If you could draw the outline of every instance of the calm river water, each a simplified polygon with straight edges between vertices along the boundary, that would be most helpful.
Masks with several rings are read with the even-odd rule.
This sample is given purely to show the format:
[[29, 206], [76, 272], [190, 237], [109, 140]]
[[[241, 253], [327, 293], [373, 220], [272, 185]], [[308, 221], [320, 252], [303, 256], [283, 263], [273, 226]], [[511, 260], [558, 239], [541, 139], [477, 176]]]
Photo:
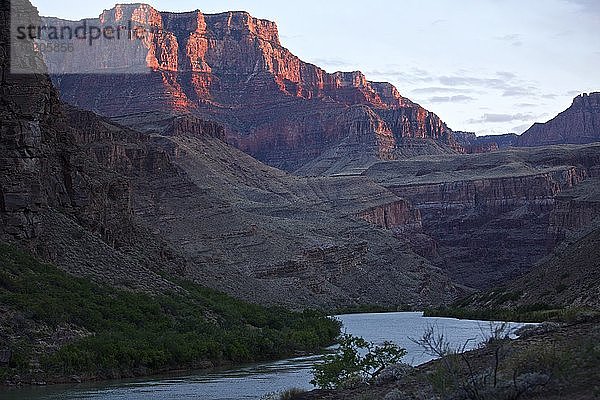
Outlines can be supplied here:
[[[227, 370], [191, 372], [177, 376], [161, 377], [103, 383], [39, 387], [22, 389], [0, 390], [0, 399], [7, 400], [184, 400], [258, 400], [268, 393], [277, 392], [293, 387], [311, 389], [311, 367], [319, 360], [319, 356], [298, 358], [265, 364], [248, 365]], [[446, 337], [456, 346], [460, 346], [471, 338], [472, 347], [482, 341], [486, 333], [490, 331], [490, 322], [462, 320], [444, 318], [423, 318], [422, 313], [410, 312], [401, 313], [365, 314], [344, 315], [336, 317], [343, 322], [345, 332], [379, 344], [386, 340], [392, 341], [409, 351], [404, 361], [414, 366], [431, 360], [409, 338], [419, 338], [427, 327], [434, 326], [445, 333]], [[516, 329], [523, 324], [511, 324]]]

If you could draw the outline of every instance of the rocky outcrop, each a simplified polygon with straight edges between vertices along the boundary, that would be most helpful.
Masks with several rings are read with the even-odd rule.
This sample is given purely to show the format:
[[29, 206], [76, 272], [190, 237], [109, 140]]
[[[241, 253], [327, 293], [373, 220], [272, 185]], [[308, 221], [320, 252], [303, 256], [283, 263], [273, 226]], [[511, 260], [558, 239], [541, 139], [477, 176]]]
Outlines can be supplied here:
[[[388, 224], [383, 227], [398, 232], [420, 228], [419, 214], [405, 200], [361, 177], [317, 178], [297, 178], [268, 167], [227, 145], [216, 136], [213, 123], [190, 119], [201, 125], [178, 131], [173, 130], [173, 117], [161, 114], [149, 114], [146, 118], [130, 117], [128, 124], [147, 128], [151, 135], [145, 135], [100, 119], [101, 130], [94, 115], [70, 108], [68, 115], [80, 132], [87, 132], [91, 126], [98, 131], [95, 142], [81, 142], [88, 154], [104, 166], [129, 176], [132, 181], [132, 205], [136, 218], [182, 251], [187, 257], [186, 277], [256, 302], [283, 304], [291, 306], [351, 304], [358, 300], [370, 302], [415, 303], [415, 299], [404, 290], [411, 287], [437, 302], [457, 290], [446, 286], [441, 293], [428, 288], [436, 280], [418, 283], [406, 278], [409, 270], [425, 269], [435, 277], [437, 272], [404, 246], [405, 240], [356, 220], [364, 219], [377, 227], [380, 221]], [[369, 282], [368, 287], [356, 285], [356, 281]]]
[[226, 139], [224, 127], [216, 123], [207, 121], [188, 115], [184, 116], [174, 117], [164, 133], [165, 134], [175, 136], [186, 134], [199, 137], [206, 136], [216, 138], [225, 141]]
[[[334, 306], [338, 304], [367, 303], [400, 303], [417, 304], [422, 296], [437, 302], [459, 290], [438, 279], [439, 272], [411, 250], [391, 232], [376, 228], [357, 217], [366, 209], [385, 209], [388, 204], [406, 204], [396, 196], [363, 178], [297, 178], [268, 167], [216, 138], [186, 134], [175, 136], [158, 136], [153, 143], [165, 151], [184, 175], [159, 172], [135, 178], [134, 193], [134, 208], [137, 218], [171, 243], [176, 244], [188, 258], [186, 277], [254, 302], [292, 306]], [[402, 210], [406, 218], [410, 218], [409, 210]], [[402, 215], [397, 214], [395, 222], [400, 223]]]
[[[0, 109], [0, 164], [2, 171], [0, 178], [0, 203], [2, 223], [0, 227], [0, 236], [10, 235], [21, 238], [31, 238], [36, 236], [41, 228], [37, 212], [42, 208], [50, 204], [57, 205], [69, 205], [72, 200], [71, 182], [68, 178], [70, 138], [60, 132], [64, 126], [61, 121], [60, 102], [48, 77], [33, 75], [10, 75], [10, 58], [4, 57], [1, 64], [2, 78], [1, 87], [2, 105]], [[3, 2], [0, 16], [1, 28], [1, 54], [9, 54], [10, 3]], [[14, 3], [15, 7], [22, 6], [20, 12], [29, 13], [31, 8], [24, 4]], [[33, 46], [30, 42], [29, 56], [34, 60], [39, 58], [33, 51]]]
[[505, 284], [504, 288], [474, 296], [469, 301], [469, 308], [489, 308], [492, 302], [494, 308], [501, 309], [507, 308], [511, 309], [533, 307], [539, 309], [600, 309], [600, 228], [600, 221], [597, 220], [585, 228], [571, 233], [567, 239], [561, 243], [557, 247], [522, 276]]
[[555, 245], [589, 227], [597, 225], [600, 221], [600, 181], [599, 176], [594, 176], [577, 187], [559, 194], [555, 199], [555, 206], [550, 216], [549, 227], [550, 243]]
[[360, 212], [357, 217], [377, 226], [397, 232], [403, 232], [407, 230], [420, 230], [422, 227], [420, 211], [412, 207], [410, 203], [405, 200], [400, 200], [395, 202], [373, 207]]
[[[328, 73], [316, 66], [302, 61], [281, 45], [277, 28], [273, 22], [257, 19], [244, 12], [230, 12], [212, 15], [197, 11], [185, 13], [158, 12], [148, 5], [120, 5], [106, 11], [97, 19], [86, 21], [91, 25], [104, 26], [127, 25], [128, 21], [145, 29], [144, 37], [120, 52], [113, 44], [100, 40], [93, 46], [75, 40], [75, 53], [50, 54], [46, 58], [63, 99], [72, 104], [111, 117], [153, 111], [188, 113], [219, 122], [225, 126], [229, 142], [262, 161], [287, 170], [294, 170], [331, 152], [349, 154], [348, 146], [364, 155], [363, 159], [388, 159], [396, 157], [403, 144], [402, 139], [433, 140], [450, 151], [460, 150], [460, 146], [452, 137], [452, 132], [437, 116], [402, 96], [392, 84], [369, 82], [361, 72], [344, 72]], [[105, 74], [116, 65], [122, 65], [125, 71], [134, 67], [140, 57], [146, 63], [147, 73], [131, 75], [123, 74]], [[72, 22], [47, 19], [49, 24], [77, 26]], [[90, 65], [103, 75], [71, 73], [89, 71]]]
[[[43, 74], [13, 74], [9, 72], [8, 60], [4, 58], [2, 66], [2, 101], [0, 109], [1, 132], [0, 139], [0, 240], [18, 244], [47, 260], [54, 261], [70, 273], [121, 286], [146, 290], [152, 292], [174, 288], [151, 269], [159, 264], [171, 265], [167, 260], [153, 252], [158, 245], [146, 244], [148, 259], [142, 261], [142, 256], [121, 253], [120, 249], [132, 249], [141, 235], [133, 221], [129, 181], [117, 172], [104, 168], [86, 155], [78, 145], [78, 138], [87, 141], [97, 140], [103, 126], [101, 121], [92, 121], [82, 133], [70, 124], [69, 118], [48, 76]], [[3, 2], [1, 12], [1, 54], [8, 54], [10, 2]], [[32, 18], [38, 14], [28, 1], [12, 1], [12, 7]], [[21, 47], [21, 56], [44, 64], [30, 42], [28, 47]]]
[[573, 167], [564, 168], [524, 176], [491, 177], [487, 178], [434, 183], [416, 183], [403, 186], [387, 186], [390, 190], [418, 205], [421, 209], [450, 210], [463, 211], [469, 209], [477, 209], [483, 213], [497, 213], [522, 206], [534, 206], [542, 209], [552, 207], [554, 203], [554, 198], [557, 194], [582, 182], [587, 176], [586, 170]]
[[570, 108], [563, 112], [553, 119], [545, 123], [537, 123], [519, 137], [517, 141], [517, 146], [524, 146], [528, 147], [561, 144], [583, 144], [596, 142], [600, 141], [600, 91], [587, 94], [585, 93], [576, 97], [573, 102]]

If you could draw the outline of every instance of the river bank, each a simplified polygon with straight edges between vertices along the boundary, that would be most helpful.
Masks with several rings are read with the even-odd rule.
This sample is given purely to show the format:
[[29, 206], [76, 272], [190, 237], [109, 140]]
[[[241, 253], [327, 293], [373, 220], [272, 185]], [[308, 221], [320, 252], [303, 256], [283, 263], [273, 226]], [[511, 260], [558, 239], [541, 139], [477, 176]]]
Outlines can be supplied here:
[[168, 371], [205, 369], [228, 365], [277, 360], [300, 354], [314, 353], [334, 343], [340, 332], [340, 324], [318, 311], [293, 312], [280, 307], [266, 307], [241, 301], [219, 292], [165, 275], [177, 289], [156, 293], [126, 290], [99, 284], [88, 279], [72, 276], [50, 264], [44, 263], [12, 246], [0, 243], [0, 385], [34, 385], [147, 376]]
[[435, 360], [419, 366], [402, 375], [370, 385], [337, 390], [316, 390], [297, 395], [294, 400], [353, 400], [440, 399], [444, 398], [461, 399], [514, 399], [518, 398], [554, 400], [565, 399], [581, 400], [598, 398], [600, 393], [600, 321], [596, 316], [570, 323], [546, 323], [523, 331], [517, 340], [489, 341], [486, 346], [460, 355], [452, 355], [445, 359]]

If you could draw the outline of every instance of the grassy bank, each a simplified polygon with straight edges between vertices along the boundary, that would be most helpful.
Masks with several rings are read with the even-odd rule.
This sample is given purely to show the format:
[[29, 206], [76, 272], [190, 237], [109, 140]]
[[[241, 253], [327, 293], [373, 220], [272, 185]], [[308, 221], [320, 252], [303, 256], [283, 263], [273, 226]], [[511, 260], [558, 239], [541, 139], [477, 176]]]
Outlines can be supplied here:
[[[209, 361], [215, 364], [234, 362], [238, 363], [276, 359], [300, 352], [312, 352], [332, 343], [340, 332], [338, 323], [327, 318], [323, 314], [311, 311], [296, 313], [280, 308], [268, 308], [240, 301], [218, 292], [190, 283], [179, 283], [185, 290], [180, 293], [156, 295], [126, 291], [96, 284], [84, 279], [71, 276], [51, 265], [43, 263], [11, 246], [0, 243], [0, 305], [6, 315], [10, 314], [0, 331], [0, 351], [9, 350], [11, 354], [9, 364], [0, 365], [0, 384], [9, 376], [32, 373], [33, 368], [43, 372], [45, 376], [66, 376], [75, 374], [100, 378], [109, 378], [145, 374], [172, 369], [197, 368]], [[73, 340], [61, 340], [48, 344], [57, 332], [68, 332], [62, 336], [72, 336]]]

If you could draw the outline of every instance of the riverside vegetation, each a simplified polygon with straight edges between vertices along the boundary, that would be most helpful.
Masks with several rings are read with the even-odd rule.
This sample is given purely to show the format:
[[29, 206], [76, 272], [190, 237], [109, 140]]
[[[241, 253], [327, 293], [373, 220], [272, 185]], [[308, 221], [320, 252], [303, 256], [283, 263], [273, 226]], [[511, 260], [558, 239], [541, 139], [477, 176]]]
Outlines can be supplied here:
[[597, 310], [583, 307], [570, 307], [554, 306], [546, 304], [538, 304], [516, 307], [512, 309], [504, 308], [478, 308], [480, 309], [469, 308], [460, 303], [456, 303], [451, 306], [427, 309], [424, 313], [424, 317], [444, 317], [462, 319], [493, 321], [506, 321], [530, 323], [543, 322], [568, 322], [573, 321], [579, 318], [600, 314]]
[[[0, 363], [0, 384], [19, 374], [20, 380], [34, 369], [44, 371], [47, 380], [58, 381], [71, 374], [82, 374], [90, 379], [129, 376], [182, 368], [195, 368], [234, 362], [239, 363], [266, 360], [289, 356], [301, 352], [314, 352], [334, 341], [340, 330], [339, 323], [315, 311], [293, 312], [277, 307], [271, 308], [245, 303], [218, 292], [191, 283], [177, 282], [184, 292], [155, 295], [122, 290], [93, 283], [88, 280], [71, 276], [52, 265], [43, 263], [11, 246], [0, 243], [0, 304], [7, 308], [2, 310], [7, 320], [0, 324], [0, 350], [11, 355], [3, 367]], [[71, 338], [48, 346], [41, 345], [55, 337], [58, 331]]]
[[388, 341], [379, 346], [367, 341], [362, 338], [349, 335], [341, 335], [339, 342], [339, 346], [336, 352], [324, 356], [322, 363], [316, 365], [313, 370], [314, 378], [311, 383], [316, 386], [323, 388], [342, 388], [349, 385], [371, 382], [386, 368], [400, 362], [407, 352], [393, 343]]

